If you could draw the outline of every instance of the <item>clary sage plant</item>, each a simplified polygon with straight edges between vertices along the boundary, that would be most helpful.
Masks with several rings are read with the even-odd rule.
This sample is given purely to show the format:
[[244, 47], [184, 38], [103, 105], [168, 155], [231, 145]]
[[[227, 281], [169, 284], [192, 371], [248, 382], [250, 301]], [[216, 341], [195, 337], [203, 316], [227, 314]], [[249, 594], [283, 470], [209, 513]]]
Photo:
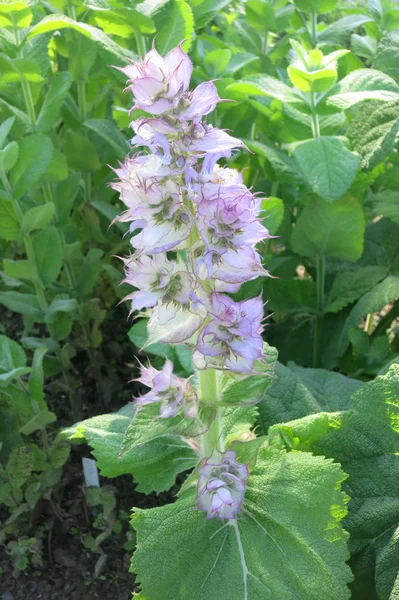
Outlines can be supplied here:
[[172, 361], [166, 361], [162, 371], [142, 365], [140, 381], [151, 390], [137, 400], [137, 410], [150, 403], [158, 403], [160, 418], [181, 417], [181, 427], [200, 437], [201, 459], [198, 484], [198, 507], [207, 513], [207, 518], [236, 519], [243, 501], [248, 473], [247, 465], [237, 462], [235, 451], [225, 449], [221, 410], [218, 406], [218, 380], [230, 371], [249, 374], [258, 372], [263, 356], [262, 324], [263, 310], [262, 296], [235, 303], [226, 293], [237, 292], [243, 282], [269, 274], [263, 268], [255, 245], [269, 236], [260, 220], [261, 200], [243, 184], [242, 177], [236, 170], [220, 166], [217, 161], [231, 156], [232, 150], [244, 144], [223, 130], [207, 125], [204, 119], [221, 101], [213, 82], [200, 83], [193, 91], [188, 90], [193, 64], [179, 45], [162, 58], [154, 47], [142, 60], [120, 69], [128, 78], [128, 89], [134, 94], [134, 108], [151, 114], [133, 121], [133, 146], [146, 146], [150, 151], [129, 156], [116, 172], [119, 180], [113, 185], [127, 209], [116, 220], [128, 222], [134, 254], [124, 259], [126, 277], [124, 281], [136, 288], [128, 297], [133, 312], [147, 308], [150, 317], [148, 322], [149, 340], [171, 344], [185, 343], [193, 348], [193, 362], [198, 371], [198, 395], [193, 383], [174, 376]]
[[[141, 60], [120, 69], [128, 78], [127, 89], [133, 93], [135, 108], [149, 115], [133, 121], [133, 146], [147, 148], [130, 156], [115, 170], [118, 180], [111, 184], [127, 209], [116, 220], [128, 224], [133, 252], [124, 258], [125, 282], [134, 288], [126, 298], [131, 304], [131, 312], [148, 318], [148, 343], [172, 345], [194, 365], [192, 375], [184, 379], [171, 362], [168, 358], [160, 370], [149, 364], [142, 365], [138, 381], [149, 390], [115, 415], [103, 415], [76, 425], [67, 433], [68, 439], [88, 438], [103, 473], [113, 476], [126, 472], [133, 473], [140, 491], [161, 491], [172, 486], [178, 473], [193, 469], [181, 487], [177, 503], [149, 510], [135, 510], [132, 522], [139, 541], [131, 563], [145, 600], [212, 600], [228, 598], [236, 600], [347, 598], [351, 575], [347, 564], [346, 535], [339, 523], [345, 514], [345, 496], [339, 489], [344, 476], [337, 463], [302, 452], [287, 452], [279, 432], [257, 438], [254, 429], [258, 403], [272, 382], [276, 352], [262, 341], [263, 295], [240, 301], [232, 299], [244, 282], [268, 276], [255, 245], [269, 237], [266, 215], [261, 214], [261, 199], [243, 184], [242, 174], [217, 162], [229, 158], [243, 143], [223, 130], [207, 125], [205, 118], [221, 101], [213, 82], [205, 82], [190, 90], [192, 64], [180, 45], [163, 57], [154, 48]], [[313, 574], [310, 583], [303, 581], [305, 572]]]

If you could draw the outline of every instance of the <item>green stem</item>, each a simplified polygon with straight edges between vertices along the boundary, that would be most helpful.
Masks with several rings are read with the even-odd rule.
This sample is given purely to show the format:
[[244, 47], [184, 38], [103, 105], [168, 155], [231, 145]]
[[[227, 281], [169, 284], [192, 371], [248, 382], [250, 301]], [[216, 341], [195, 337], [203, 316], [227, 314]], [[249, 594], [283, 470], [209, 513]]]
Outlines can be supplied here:
[[28, 82], [22, 76], [21, 82], [22, 90], [24, 98], [27, 111], [32, 128], [35, 128], [36, 124], [36, 118], [33, 100], [30, 87]]
[[78, 82], [77, 87], [78, 99], [78, 103], [80, 118], [80, 119], [83, 124], [85, 122], [87, 118], [86, 101], [86, 82], [82, 79], [81, 78]]
[[317, 13], [313, 11], [312, 10], [311, 17], [311, 33], [312, 41], [314, 46], [317, 46]]
[[316, 288], [316, 294], [317, 310], [315, 326], [315, 331], [313, 349], [313, 365], [315, 368], [319, 367], [321, 350], [322, 335], [325, 300], [325, 256], [318, 256], [317, 259]]
[[146, 52], [145, 40], [143, 36], [141, 34], [137, 34], [136, 36], [137, 50], [140, 56], [143, 57], [145, 56]]
[[375, 313], [369, 313], [367, 316], [365, 324], [365, 331], [370, 335], [372, 331], [373, 326], [374, 314]]
[[206, 458], [210, 456], [216, 447], [222, 452], [224, 449], [223, 439], [222, 414], [222, 410], [218, 404], [218, 397], [217, 374], [215, 370], [210, 369], [199, 371], [200, 393], [200, 402], [203, 406], [214, 407], [216, 411], [216, 416], [209, 429], [201, 438], [201, 449], [202, 457]]
[[202, 439], [202, 447], [204, 456], [210, 456], [217, 446], [222, 450], [223, 443], [221, 438], [222, 432], [221, 409], [218, 405], [218, 391], [217, 372], [213, 369], [199, 370], [200, 394], [200, 403], [204, 406], [216, 408], [216, 416], [211, 426]]
[[265, 36], [263, 40], [262, 51], [262, 53], [266, 55], [268, 51], [269, 35], [269, 31], [265, 31]]

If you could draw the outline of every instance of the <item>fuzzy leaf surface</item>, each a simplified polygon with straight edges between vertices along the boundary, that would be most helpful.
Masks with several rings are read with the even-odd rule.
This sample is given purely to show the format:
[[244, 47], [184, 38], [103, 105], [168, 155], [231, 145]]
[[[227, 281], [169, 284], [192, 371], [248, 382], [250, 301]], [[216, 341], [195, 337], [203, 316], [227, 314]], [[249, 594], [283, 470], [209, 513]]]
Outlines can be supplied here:
[[362, 600], [367, 597], [383, 600], [394, 599], [399, 560], [397, 545], [399, 528], [399, 365], [393, 365], [386, 374], [365, 385], [353, 395], [353, 410], [334, 413], [323, 413], [274, 427], [271, 431], [284, 430], [293, 440], [296, 449], [310, 451], [333, 459], [341, 464], [343, 469], [349, 476], [343, 487], [351, 497], [348, 515], [345, 519], [344, 526], [350, 534], [349, 548], [351, 553], [351, 565], [355, 575], [353, 590], [353, 600]]
[[245, 509], [237, 521], [230, 521], [223, 526], [217, 519], [205, 520], [204, 514], [195, 509], [195, 495], [191, 493], [173, 504], [149, 510], [136, 510], [131, 523], [138, 534], [138, 545], [132, 561], [132, 570], [136, 572], [143, 591], [138, 598], [145, 600], [177, 600], [219, 600], [224, 597], [239, 600], [317, 600], [323, 599], [338, 600], [349, 598], [347, 584], [351, 579], [351, 573], [345, 562], [347, 558], [346, 536], [339, 523], [346, 511], [345, 505], [346, 499], [338, 487], [344, 476], [339, 466], [323, 458], [299, 453], [261, 451], [257, 465], [249, 479], [245, 496]]

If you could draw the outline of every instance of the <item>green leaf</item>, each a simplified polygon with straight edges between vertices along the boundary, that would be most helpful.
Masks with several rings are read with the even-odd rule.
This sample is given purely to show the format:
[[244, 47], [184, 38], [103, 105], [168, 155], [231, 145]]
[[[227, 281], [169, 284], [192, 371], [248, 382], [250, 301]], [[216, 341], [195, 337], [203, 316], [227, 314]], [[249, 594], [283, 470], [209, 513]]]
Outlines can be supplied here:
[[362, 157], [362, 168], [372, 169], [380, 163], [393, 151], [397, 134], [399, 130], [399, 100], [391, 102], [386, 102], [381, 105], [379, 102], [370, 100], [359, 106], [350, 124], [348, 134], [354, 148]]
[[321, 14], [329, 13], [333, 10], [337, 4], [338, 0], [295, 0], [295, 4], [298, 9], [302, 11], [309, 12], [315, 12]]
[[42, 411], [47, 409], [46, 403], [44, 401], [44, 394], [43, 389], [44, 383], [43, 360], [48, 350], [46, 347], [42, 346], [35, 349], [32, 364], [32, 372], [29, 378], [28, 387], [30, 396], [34, 399], [38, 406]]
[[371, 289], [387, 275], [387, 268], [383, 266], [366, 266], [364, 267], [358, 267], [354, 270], [342, 271], [335, 276], [332, 286], [326, 296], [326, 305], [324, 311], [326, 313], [332, 312], [333, 313], [338, 312], [347, 305], [352, 303]]
[[368, 36], [362, 36], [355, 34], [351, 34], [351, 49], [354, 54], [359, 57], [366, 58], [370, 60], [373, 60], [377, 50], [377, 40], [374, 39]]
[[32, 231], [38, 229], [43, 229], [47, 227], [51, 222], [55, 213], [55, 206], [51, 201], [49, 203], [35, 207], [31, 208], [24, 214], [22, 224], [22, 231], [23, 235], [27, 235]]
[[274, 380], [273, 375], [274, 367], [277, 357], [277, 353], [274, 348], [269, 347], [265, 343], [264, 353], [268, 358], [268, 365], [262, 365], [259, 372], [263, 366], [263, 372], [258, 375], [243, 376], [231, 375], [228, 379], [227, 385], [224, 386], [219, 400], [222, 405], [230, 407], [237, 406], [248, 406], [258, 404], [264, 396], [267, 389], [273, 384]]
[[194, 32], [194, 21], [192, 11], [190, 5], [183, 0], [169, 0], [168, 5], [155, 16], [154, 20], [157, 32], [156, 46], [158, 51], [161, 55], [165, 54], [184, 40], [183, 48], [186, 52], [190, 49]]
[[0, 191], [0, 237], [7, 240], [17, 240], [19, 236], [20, 231], [20, 227], [18, 215], [16, 213], [12, 203], [7, 194]]
[[141, 319], [132, 326], [128, 332], [128, 336], [132, 343], [136, 345], [138, 349], [145, 347], [145, 352], [154, 355], [168, 358], [171, 360], [175, 359], [176, 355], [174, 347], [167, 344], [158, 343], [147, 345], [148, 340], [147, 319]]
[[67, 159], [69, 166], [73, 169], [81, 171], [100, 170], [101, 164], [97, 152], [93, 144], [88, 139], [69, 130], [65, 135], [64, 142], [63, 151]]
[[267, 229], [270, 235], [275, 235], [277, 232], [283, 220], [284, 214], [284, 202], [279, 198], [274, 197], [270, 197], [262, 200], [262, 214], [266, 214], [262, 219], [262, 223]]
[[4, 335], [0, 335], [0, 372], [7, 372], [19, 367], [26, 367], [26, 356], [24, 351], [22, 347], [17, 343]]
[[127, 141], [113, 122], [106, 119], [90, 119], [84, 122], [84, 126], [94, 132], [105, 140], [112, 148], [116, 154], [116, 157], [121, 160], [125, 159], [126, 155], [129, 151], [129, 147]]
[[80, 270], [76, 288], [77, 294], [81, 297], [87, 296], [91, 294], [101, 271], [101, 264], [100, 260], [104, 254], [103, 251], [98, 248], [91, 248], [85, 257], [83, 264]]
[[322, 200], [318, 199], [313, 200], [304, 208], [299, 217], [293, 232], [292, 243], [294, 251], [299, 255], [313, 257], [318, 255], [335, 257], [355, 262], [362, 255], [365, 226], [365, 221], [362, 207], [356, 199], [351, 197], [346, 197], [331, 204], [328, 204]]
[[341, 44], [353, 30], [373, 20], [372, 18], [365, 15], [357, 14], [353, 14], [341, 18], [329, 25], [322, 31], [318, 33], [318, 41], [328, 44]]
[[358, 171], [360, 163], [360, 157], [346, 148], [340, 139], [333, 137], [323, 136], [323, 137], [306, 141], [297, 146], [294, 151], [294, 157], [305, 178], [315, 193], [328, 202], [332, 202], [342, 197], [352, 184]]
[[12, 488], [20, 488], [27, 480], [33, 468], [33, 454], [32, 449], [26, 446], [20, 446], [13, 449], [10, 455], [6, 468], [7, 477]]
[[77, 302], [75, 298], [64, 298], [56, 297], [51, 303], [46, 312], [44, 316], [44, 323], [51, 323], [55, 321], [57, 317], [57, 313], [70, 313], [76, 311], [78, 306]]
[[27, 39], [46, 33], [60, 30], [66, 28], [72, 29], [92, 40], [99, 48], [108, 60], [116, 61], [120, 65], [126, 57], [132, 57], [131, 52], [127, 49], [120, 46], [104, 33], [102, 30], [82, 22], [78, 22], [66, 16], [59, 14], [55, 14], [46, 16], [39, 22], [32, 27], [28, 34]]
[[95, 17], [96, 22], [103, 30], [107, 34], [117, 35], [120, 37], [129, 39], [133, 36], [142, 34], [146, 35], [155, 33], [155, 27], [152, 19], [138, 11], [124, 6], [123, 9], [118, 9], [111, 11], [98, 11]]
[[300, 312], [305, 313], [316, 313], [316, 285], [311, 279], [285, 278], [263, 281], [263, 288], [270, 308], [278, 313], [287, 314]]
[[362, 386], [362, 382], [348, 378], [338, 373], [322, 369], [306, 369], [291, 363], [286, 367], [277, 362], [274, 383], [267, 391], [262, 401], [258, 406], [259, 416], [258, 421], [263, 431], [267, 433], [269, 427], [276, 423], [281, 423], [316, 413], [320, 413], [327, 410], [331, 411], [344, 410], [351, 406], [350, 396]]
[[[338, 413], [318, 415], [319, 426], [313, 417], [309, 417], [283, 425], [283, 433], [288, 434], [298, 450], [304, 449], [332, 458], [340, 464], [349, 477], [343, 488], [350, 494], [349, 512], [344, 522], [344, 526], [350, 534], [349, 548], [352, 556], [351, 565], [355, 575], [355, 582], [353, 586], [353, 598], [360, 600], [369, 596], [381, 600], [393, 599], [395, 595], [390, 595], [396, 583], [399, 556], [392, 541], [397, 538], [399, 530], [399, 438], [398, 427], [399, 405], [399, 365], [390, 366], [387, 375], [379, 377], [363, 386], [353, 397], [353, 410]], [[272, 431], [280, 430], [280, 426], [276, 426]], [[319, 424], [323, 419], [324, 427]]]
[[0, 304], [2, 304], [12, 311], [31, 317], [37, 321], [41, 321], [43, 316], [41, 310], [39, 302], [36, 296], [31, 294], [26, 294], [18, 292], [8, 291], [6, 292], [0, 292]]
[[3, 148], [4, 145], [8, 135], [15, 121], [15, 117], [8, 117], [0, 126], [0, 148]]
[[17, 162], [11, 172], [11, 183], [13, 190], [14, 197], [18, 198], [31, 189], [40, 179], [45, 172], [51, 160], [53, 152], [53, 145], [50, 138], [40, 133], [36, 133], [24, 138], [19, 145], [19, 154]]
[[327, 103], [345, 110], [361, 101], [369, 99], [376, 99], [382, 101], [392, 101], [399, 98], [399, 87], [395, 80], [382, 72], [372, 69], [358, 69], [350, 73], [345, 77], [333, 88], [332, 93], [328, 98]]
[[399, 191], [389, 190], [385, 190], [375, 193], [370, 193], [367, 199], [367, 202], [372, 204], [372, 211], [374, 216], [381, 216], [389, 218], [399, 225]]
[[3, 150], [0, 150], [0, 168], [6, 173], [12, 169], [15, 165], [17, 161], [19, 152], [19, 147], [17, 142], [13, 141], [8, 144]]
[[[246, 509], [238, 520], [228, 521], [223, 528], [217, 519], [205, 520], [205, 515], [197, 510], [194, 491], [171, 505], [144, 511], [136, 508], [132, 521], [138, 537], [137, 548], [133, 556], [132, 567], [142, 588], [141, 598], [148, 600], [186, 598], [213, 600], [224, 598], [255, 600], [270, 598], [305, 600], [330, 598], [335, 600], [349, 598], [349, 591], [346, 585], [351, 579], [350, 569], [344, 564], [347, 557], [346, 536], [339, 523], [346, 511], [344, 494], [338, 489], [344, 475], [337, 464], [303, 453], [268, 452], [261, 450], [258, 462], [248, 481], [244, 505]], [[184, 580], [175, 573], [185, 573]]]
[[46, 409], [44, 409], [33, 416], [31, 420], [26, 423], [20, 428], [20, 432], [25, 435], [29, 435], [38, 430], [42, 430], [46, 428], [46, 426], [56, 421], [56, 415], [52, 412]]
[[302, 175], [294, 159], [290, 157], [284, 152], [278, 149], [273, 143], [266, 140], [262, 144], [261, 142], [244, 139], [243, 142], [247, 145], [249, 149], [253, 151], [257, 154], [267, 159], [276, 174], [277, 178], [285, 183], [289, 183], [296, 184], [302, 181]]
[[5, 83], [11, 83], [25, 81], [35, 83], [40, 83], [43, 79], [43, 78], [40, 72], [40, 66], [35, 60], [22, 58], [11, 58], [3, 54], [4, 55], [0, 55], [0, 68], [2, 72], [2, 81]]
[[203, 0], [200, 2], [192, 2], [192, 7], [196, 29], [199, 29], [204, 27], [217, 15], [221, 13], [224, 8], [228, 6], [231, 2], [231, 0]]
[[53, 156], [49, 166], [46, 172], [46, 175], [48, 183], [58, 182], [64, 180], [68, 177], [68, 166], [67, 161], [63, 153], [59, 149], [54, 149]]
[[47, 94], [45, 98], [37, 119], [37, 130], [40, 132], [47, 132], [52, 126], [59, 116], [61, 108], [71, 85], [72, 81], [70, 74], [67, 72], [59, 72], [51, 77]]
[[226, 88], [226, 91], [237, 92], [251, 96], [263, 96], [272, 97], [286, 103], [304, 106], [304, 101], [294, 92], [296, 91], [279, 80], [267, 75], [252, 75], [242, 80], [241, 80], [230, 85]]
[[383, 36], [378, 45], [374, 63], [375, 68], [380, 70], [398, 79], [399, 77], [398, 54], [399, 56], [399, 32], [398, 29], [390, 32]]
[[73, 442], [85, 439], [93, 449], [93, 454], [97, 459], [99, 469], [104, 477], [116, 477], [122, 474], [133, 474], [138, 485], [138, 490], [144, 493], [159, 492], [169, 489], [174, 483], [177, 474], [195, 466], [197, 459], [196, 455], [187, 443], [177, 436], [164, 436], [137, 447], [134, 452], [119, 457], [126, 429], [131, 424], [132, 411], [130, 406], [127, 414], [123, 414], [124, 409], [118, 413], [98, 416], [79, 423], [63, 431], [61, 436]]
[[344, 353], [349, 343], [348, 335], [352, 327], [357, 327], [362, 320], [363, 317], [370, 313], [379, 312], [385, 306], [399, 298], [399, 275], [390, 275], [359, 299], [355, 306], [354, 306], [346, 320], [345, 325], [340, 337], [340, 356]]
[[41, 280], [45, 285], [55, 282], [62, 267], [62, 243], [57, 229], [54, 225], [42, 230], [35, 235], [32, 240], [33, 247], [38, 273]]
[[3, 266], [5, 274], [9, 277], [17, 279], [21, 279], [34, 280], [34, 274], [32, 270], [30, 262], [27, 260], [22, 260], [16, 261], [5, 259], [3, 262]]
[[204, 61], [204, 66], [207, 72], [211, 78], [215, 78], [223, 75], [226, 70], [230, 60], [231, 56], [231, 51], [228, 49], [217, 49], [205, 55]]
[[56, 192], [54, 195], [54, 202], [56, 207], [57, 221], [62, 225], [68, 222], [72, 208], [78, 194], [80, 186], [80, 173], [75, 173], [61, 183], [56, 186]]

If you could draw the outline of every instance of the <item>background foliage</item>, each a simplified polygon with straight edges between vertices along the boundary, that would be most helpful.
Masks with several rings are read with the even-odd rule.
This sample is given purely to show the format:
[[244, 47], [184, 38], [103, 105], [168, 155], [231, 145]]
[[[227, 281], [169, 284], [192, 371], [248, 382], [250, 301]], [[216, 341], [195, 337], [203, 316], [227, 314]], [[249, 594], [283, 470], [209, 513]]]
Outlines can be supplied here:
[[[263, 293], [270, 314], [265, 338], [279, 353], [275, 380], [244, 429], [258, 422], [265, 432], [273, 425], [284, 447], [336, 459], [350, 476], [345, 489], [352, 498], [345, 526], [351, 535], [352, 565], [357, 578], [353, 588], [355, 598], [394, 599], [398, 584], [394, 574], [399, 562], [392, 505], [397, 508], [398, 494], [393, 478], [397, 437], [387, 444], [384, 431], [395, 423], [366, 424], [367, 438], [373, 437], [373, 453], [366, 444], [351, 448], [350, 436], [366, 408], [379, 414], [375, 404], [384, 384], [394, 390], [398, 380], [377, 379], [375, 395], [363, 391], [390, 363], [399, 362], [399, 164], [397, 145], [399, 126], [399, 10], [395, 2], [375, 0], [347, 3], [334, 0], [248, 0], [244, 3], [227, 0], [105, 0], [34, 2], [16, 0], [0, 4], [0, 221], [2, 334], [0, 338], [0, 500], [8, 508], [0, 536], [3, 543], [29, 531], [30, 513], [40, 498], [46, 498], [57, 512], [54, 496], [70, 447], [58, 434], [57, 417], [65, 426], [91, 415], [84, 428], [71, 428], [62, 434], [69, 439], [86, 438], [96, 453], [97, 445], [123, 436], [132, 417], [123, 408], [117, 419], [97, 415], [124, 405], [130, 397], [125, 382], [134, 375], [133, 357], [146, 341], [145, 321], [127, 322], [128, 307], [117, 304], [127, 291], [120, 285], [123, 271], [114, 256], [127, 254], [130, 246], [122, 223], [107, 229], [121, 209], [115, 192], [106, 184], [114, 179], [111, 168], [129, 152], [130, 121], [142, 113], [129, 113], [132, 98], [122, 93], [125, 78], [115, 67], [148, 50], [155, 35], [157, 50], [163, 55], [182, 40], [194, 63], [194, 84], [214, 77], [221, 97], [235, 102], [220, 103], [212, 117], [214, 125], [232, 130], [252, 150], [236, 156], [230, 163], [243, 171], [245, 182], [264, 195], [265, 223], [274, 237], [259, 248], [266, 267], [276, 278], [246, 283], [239, 299]], [[141, 491], [161, 491], [173, 485], [176, 474], [194, 466], [192, 450], [184, 441], [163, 436], [141, 445], [133, 465], [121, 459], [116, 470], [98, 455], [100, 468], [106, 477], [132, 471]], [[166, 354], [182, 376], [193, 372], [189, 349], [156, 344], [145, 350], [160, 363]], [[363, 478], [373, 477], [384, 509], [379, 514], [372, 491], [367, 501], [358, 491], [366, 488]]]

